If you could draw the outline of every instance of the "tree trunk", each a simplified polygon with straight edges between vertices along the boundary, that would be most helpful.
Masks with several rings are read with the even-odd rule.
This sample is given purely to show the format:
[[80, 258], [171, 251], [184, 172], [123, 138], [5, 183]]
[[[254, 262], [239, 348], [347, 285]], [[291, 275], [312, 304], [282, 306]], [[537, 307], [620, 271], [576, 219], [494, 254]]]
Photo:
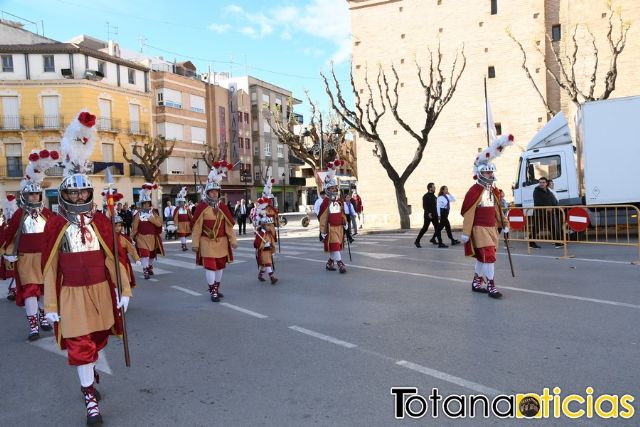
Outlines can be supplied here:
[[401, 229], [405, 230], [410, 229], [410, 212], [404, 184], [401, 180], [393, 180], [394, 185], [398, 211], [400, 218], [400, 225]]

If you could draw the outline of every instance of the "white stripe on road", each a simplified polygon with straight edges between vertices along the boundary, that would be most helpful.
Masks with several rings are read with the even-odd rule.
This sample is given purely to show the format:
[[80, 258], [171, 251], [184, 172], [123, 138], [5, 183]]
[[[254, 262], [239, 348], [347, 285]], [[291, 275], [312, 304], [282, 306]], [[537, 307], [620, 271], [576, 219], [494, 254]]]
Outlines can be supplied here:
[[404, 367], [437, 379], [469, 389], [485, 395], [494, 396], [505, 394], [500, 391], [459, 377], [457, 377], [449, 374], [407, 361], [402, 360], [396, 362], [396, 365]]
[[342, 346], [346, 348], [353, 348], [357, 347], [357, 345], [337, 339], [327, 335], [296, 326], [289, 326], [289, 329], [323, 340], [334, 344]]
[[189, 263], [168, 258], [164, 257], [166, 258], [159, 258], [154, 261], [154, 263], [164, 264], [165, 265], [169, 265], [175, 267], [190, 269], [197, 269], [201, 267], [194, 264], [196, 263]]
[[203, 294], [178, 286], [171, 286], [171, 288], [181, 291], [194, 296], [200, 296]]
[[153, 282], [159, 282], [159, 280], [154, 278], [149, 278], [151, 279], [147, 279]]
[[222, 305], [234, 310], [238, 311], [251, 316], [262, 319], [268, 318], [268, 316], [263, 315], [259, 313], [237, 306], [227, 303], [223, 303], [219, 304]]
[[[568, 299], [618, 306], [636, 309], [640, 309], [640, 305], [619, 302], [615, 301], [590, 298], [564, 294], [560, 294], [549, 292], [532, 290], [505, 286], [500, 286], [502, 288], [520, 292], [551, 296]], [[379, 268], [360, 266], [351, 264], [347, 266], [353, 268], [391, 273], [403, 274], [413, 276], [430, 278], [459, 283], [470, 284], [470, 280], [464, 280], [450, 277], [438, 276], [421, 273], [417, 273]], [[292, 256], [284, 256], [293, 259], [297, 259], [319, 263], [326, 263], [326, 261]]]

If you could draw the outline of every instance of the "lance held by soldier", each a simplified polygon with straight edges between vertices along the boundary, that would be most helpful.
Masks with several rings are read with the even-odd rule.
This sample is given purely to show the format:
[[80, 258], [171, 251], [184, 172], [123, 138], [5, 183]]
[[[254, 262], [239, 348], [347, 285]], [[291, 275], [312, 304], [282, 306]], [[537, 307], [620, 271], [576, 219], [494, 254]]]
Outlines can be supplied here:
[[51, 324], [45, 316], [44, 305], [44, 284], [41, 266], [41, 262], [45, 225], [55, 215], [42, 204], [42, 187], [45, 176], [45, 170], [55, 165], [59, 157], [58, 152], [45, 150], [37, 151], [33, 150], [29, 156], [29, 162], [25, 171], [25, 175], [20, 184], [20, 191], [18, 203], [19, 208], [14, 213], [4, 231], [2, 245], [5, 260], [15, 263], [16, 272], [15, 279], [17, 283], [15, 297], [15, 301], [18, 306], [24, 307], [29, 326], [28, 340], [32, 341], [40, 338], [40, 328], [45, 331], [52, 330]]
[[232, 165], [226, 162], [214, 162], [208, 177], [203, 196], [203, 200], [197, 205], [192, 221], [192, 248], [196, 255], [196, 264], [204, 267], [210, 297], [213, 302], [218, 302], [225, 296], [219, 291], [222, 277], [226, 264], [233, 261], [233, 249], [237, 248], [237, 240], [234, 228], [235, 223], [231, 212], [224, 202], [220, 200], [221, 182], [227, 172], [232, 169]]
[[[111, 222], [104, 214], [97, 212], [93, 197], [94, 188], [87, 174], [90, 169], [88, 162], [96, 142], [95, 117], [86, 111], [82, 111], [67, 128], [61, 142], [62, 157], [64, 165], [64, 177], [58, 189], [59, 214], [48, 221], [45, 227], [42, 260], [42, 270], [44, 277], [46, 318], [55, 324], [55, 333], [60, 349], [67, 349], [68, 364], [76, 367], [85, 404], [87, 425], [102, 424], [102, 416], [98, 403], [100, 396], [95, 387], [100, 380], [94, 368], [99, 356], [98, 352], [107, 345], [109, 335], [123, 335], [124, 312], [128, 307], [131, 290], [126, 275], [124, 249], [117, 245], [117, 252], [114, 256], [113, 230]], [[120, 295], [116, 287], [118, 281], [122, 287]]]

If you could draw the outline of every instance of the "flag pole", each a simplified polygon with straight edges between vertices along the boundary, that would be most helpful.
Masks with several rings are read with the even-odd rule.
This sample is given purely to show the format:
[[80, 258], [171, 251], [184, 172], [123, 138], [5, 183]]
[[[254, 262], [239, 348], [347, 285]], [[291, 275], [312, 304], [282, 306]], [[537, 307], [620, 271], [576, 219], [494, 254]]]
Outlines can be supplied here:
[[489, 116], [488, 105], [487, 84], [487, 80], [485, 75], [484, 80], [484, 84], [485, 106], [486, 132], [487, 142], [487, 146], [488, 148], [490, 144], [489, 123]]

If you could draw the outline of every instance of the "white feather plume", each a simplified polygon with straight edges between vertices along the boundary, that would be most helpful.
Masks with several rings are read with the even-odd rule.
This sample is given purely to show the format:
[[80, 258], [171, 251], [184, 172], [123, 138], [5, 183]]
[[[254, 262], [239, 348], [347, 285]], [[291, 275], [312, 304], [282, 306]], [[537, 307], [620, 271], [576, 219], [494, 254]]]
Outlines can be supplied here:
[[88, 127], [80, 122], [79, 117], [84, 113], [89, 113], [87, 109], [83, 109], [68, 126], [65, 132], [61, 142], [62, 159], [65, 169], [65, 176], [72, 175], [78, 173], [89, 173], [89, 160], [95, 147], [97, 136], [94, 126]]
[[476, 157], [474, 164], [474, 169], [481, 164], [490, 163], [494, 159], [501, 155], [504, 149], [509, 146], [513, 145], [514, 136], [510, 134], [506, 134], [497, 139], [486, 148], [479, 153]]
[[17, 210], [18, 209], [17, 200], [15, 196], [11, 196], [12, 200], [9, 200], [8, 196], [3, 202], [3, 215], [6, 221], [9, 221]]
[[45, 171], [58, 163], [58, 153], [55, 151], [50, 152], [47, 150], [32, 150], [28, 157], [29, 162], [25, 170], [25, 174], [20, 184], [20, 189], [23, 190], [27, 185], [34, 184], [40, 185], [45, 178]]

